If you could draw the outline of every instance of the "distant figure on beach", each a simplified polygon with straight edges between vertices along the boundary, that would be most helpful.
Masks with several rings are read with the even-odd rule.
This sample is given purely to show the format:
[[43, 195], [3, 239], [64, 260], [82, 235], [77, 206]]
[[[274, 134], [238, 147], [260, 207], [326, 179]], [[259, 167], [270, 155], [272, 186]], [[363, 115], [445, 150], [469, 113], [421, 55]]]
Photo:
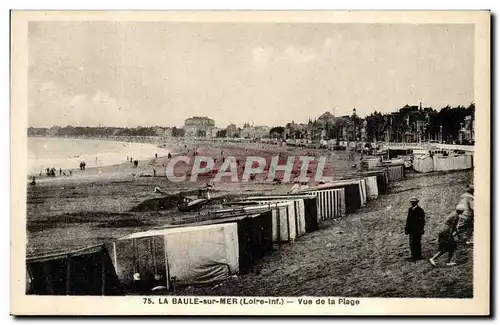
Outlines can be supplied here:
[[31, 185], [33, 186], [37, 184], [36, 183], [35, 177], [32, 177], [32, 180], [30, 184]]
[[413, 198], [410, 200], [411, 206], [408, 211], [407, 219], [405, 229], [405, 234], [409, 236], [409, 240], [411, 255], [410, 259], [415, 262], [422, 259], [421, 250], [421, 238], [424, 233], [425, 223], [425, 213], [423, 209], [418, 205], [419, 201], [417, 198]]
[[155, 154], [155, 158], [158, 158], [158, 156], [156, 152]]
[[138, 165], [138, 160], [135, 160], [134, 163], [134, 167], [136, 167], [137, 169]]
[[126, 159], [128, 163], [129, 159], [129, 156], [127, 154], [127, 159]]
[[153, 169], [153, 177], [156, 177], [156, 169]]
[[443, 226], [440, 231], [438, 235], [438, 252], [432, 257], [429, 260], [432, 266], [436, 266], [435, 260], [446, 253], [448, 253], [448, 256], [446, 266], [453, 266], [457, 264], [451, 260], [452, 259], [457, 247], [458, 237], [458, 226], [459, 220], [465, 209], [465, 208], [462, 204], [458, 204], [456, 208], [446, 219]]
[[83, 170], [87, 169], [86, 168], [86, 163], [84, 160], [83, 165]]
[[48, 168], [46, 168], [46, 175], [49, 176], [50, 176], [50, 169]]
[[168, 153], [168, 159], [171, 159], [172, 157], [171, 153]]
[[300, 189], [300, 186], [299, 181], [295, 181], [293, 186], [292, 187], [289, 191], [288, 193], [291, 194], [297, 193]]
[[130, 157], [130, 161], [132, 164], [133, 160], [132, 157]]
[[62, 173], [62, 168], [60, 168], [59, 170], [59, 174], [61, 177]]
[[72, 170], [69, 171], [69, 176], [72, 176]]

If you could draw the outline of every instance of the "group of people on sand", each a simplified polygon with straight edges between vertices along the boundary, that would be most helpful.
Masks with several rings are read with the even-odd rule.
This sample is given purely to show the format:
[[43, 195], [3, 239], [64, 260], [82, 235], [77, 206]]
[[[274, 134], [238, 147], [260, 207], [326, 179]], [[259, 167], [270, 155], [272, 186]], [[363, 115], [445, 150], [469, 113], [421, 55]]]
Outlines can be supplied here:
[[[70, 176], [72, 175], [72, 171], [70, 170], [69, 169], [68, 174], [60, 168], [58, 172], [56, 171], [58, 170], [54, 167], [49, 167], [45, 168], [45, 173], [47, 177], [57, 177], [57, 172], [58, 174], [59, 172], [59, 176]], [[32, 180], [30, 183], [30, 185], [36, 185], [36, 176], [32, 176]], [[40, 171], [39, 175], [41, 178], [42, 174], [42, 171]]]
[[[57, 169], [54, 167], [48, 167], [45, 169], [46, 175], [46, 176], [51, 177], [56, 177], [57, 175]], [[67, 176], [66, 172], [61, 169], [63, 168], [60, 168], [58, 172], [59, 174], [59, 176]], [[70, 169], [69, 174], [70, 176], [72, 173]], [[40, 171], [40, 177], [42, 173]]]
[[[471, 183], [467, 188], [466, 192], [462, 195], [454, 211], [449, 214], [442, 222], [438, 235], [438, 252], [429, 259], [430, 264], [435, 267], [437, 266], [436, 259], [443, 255], [447, 254], [446, 266], [454, 266], [457, 264], [453, 260], [454, 255], [460, 242], [464, 242], [467, 246], [473, 243], [474, 197], [474, 187]], [[423, 208], [418, 205], [419, 201], [417, 198], [410, 199], [411, 207], [409, 208], [405, 227], [405, 234], [409, 236], [409, 240], [411, 255], [409, 259], [413, 261], [422, 260], [421, 243], [421, 238], [425, 231], [426, 216]]]
[[[134, 158], [127, 156], [127, 161], [131, 161], [129, 162], [134, 165], [135, 169], [136, 167], [137, 169], [139, 162], [137, 159], [135, 160], [132, 159]], [[157, 157], [157, 154], [156, 155]]]

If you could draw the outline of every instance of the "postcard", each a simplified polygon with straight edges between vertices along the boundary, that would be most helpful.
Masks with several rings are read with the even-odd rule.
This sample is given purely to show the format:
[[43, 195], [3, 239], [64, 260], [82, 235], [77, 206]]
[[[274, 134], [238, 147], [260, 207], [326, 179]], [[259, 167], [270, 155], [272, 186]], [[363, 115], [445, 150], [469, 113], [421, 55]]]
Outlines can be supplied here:
[[490, 11], [11, 11], [11, 315], [490, 315]]

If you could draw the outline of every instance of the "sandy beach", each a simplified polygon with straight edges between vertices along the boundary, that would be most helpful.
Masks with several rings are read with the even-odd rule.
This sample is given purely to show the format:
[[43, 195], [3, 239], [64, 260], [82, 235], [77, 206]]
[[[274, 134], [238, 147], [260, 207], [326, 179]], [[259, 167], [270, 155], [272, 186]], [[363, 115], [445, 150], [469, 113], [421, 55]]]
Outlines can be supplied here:
[[[472, 170], [446, 173], [419, 174], [410, 172], [405, 180], [391, 184], [388, 195], [382, 196], [354, 214], [326, 223], [320, 231], [304, 235], [295, 244], [284, 245], [257, 263], [251, 271], [216, 287], [187, 288], [175, 294], [260, 295], [317, 295], [399, 297], [472, 297], [472, 248], [459, 247], [458, 258], [459, 267], [450, 274], [443, 268], [434, 269], [424, 260], [414, 265], [403, 260], [409, 254], [407, 239], [403, 231], [409, 197], [418, 196], [429, 220], [423, 243], [424, 257], [431, 257], [437, 246], [437, 232], [443, 218], [454, 208], [466, 186], [472, 179]], [[136, 169], [131, 162], [79, 171], [71, 177], [47, 178], [28, 188], [27, 213], [28, 253], [40, 253], [55, 250], [78, 248], [109, 241], [131, 233], [185, 220], [196, 220], [196, 213], [180, 213], [175, 206], [180, 195], [196, 195], [199, 188], [205, 185], [208, 178], [200, 177], [197, 182], [172, 183], [165, 176], [165, 167], [169, 158], [161, 156], [148, 160], [142, 160]], [[243, 159], [247, 156], [271, 157], [281, 153], [287, 156], [304, 154], [329, 157], [327, 167], [332, 174], [340, 177], [355, 171], [345, 152], [285, 147], [255, 143], [244, 144], [194, 142], [188, 143], [167, 143], [168, 147], [178, 155], [191, 154], [195, 150], [201, 155], [221, 158], [221, 150], [225, 156], [234, 156]], [[220, 182], [215, 184], [214, 197], [255, 194], [286, 193], [292, 184], [277, 184], [261, 179], [247, 183]], [[170, 196], [172, 205], [161, 211], [141, 210], [136, 208], [145, 200]], [[185, 167], [179, 165], [175, 173], [185, 173]], [[165, 194], [153, 193], [158, 186]], [[158, 171], [153, 178], [153, 170]]]

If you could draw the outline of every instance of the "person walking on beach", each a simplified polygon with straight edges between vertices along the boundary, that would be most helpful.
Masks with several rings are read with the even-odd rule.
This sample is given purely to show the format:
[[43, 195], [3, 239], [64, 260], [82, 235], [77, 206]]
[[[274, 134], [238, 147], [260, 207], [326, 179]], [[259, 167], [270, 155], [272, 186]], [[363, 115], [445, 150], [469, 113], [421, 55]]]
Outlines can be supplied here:
[[416, 261], [422, 259], [421, 250], [421, 238], [424, 233], [425, 223], [425, 211], [418, 205], [419, 201], [417, 198], [413, 198], [410, 200], [411, 206], [408, 210], [407, 220], [405, 227], [405, 234], [409, 236], [409, 242], [411, 254], [409, 260]]
[[60, 168], [59, 170], [59, 174], [61, 177], [62, 173], [62, 168]]
[[436, 267], [436, 259], [445, 254], [448, 253], [448, 256], [446, 266], [453, 266], [457, 264], [451, 260], [452, 259], [457, 247], [458, 235], [458, 227], [459, 221], [465, 209], [466, 209], [464, 205], [460, 204], [456, 207], [455, 211], [448, 215], [438, 235], [438, 252], [433, 256], [429, 260], [432, 266]]
[[470, 184], [468, 187], [466, 192], [461, 197], [460, 204], [464, 206], [464, 210], [459, 219], [458, 228], [458, 232], [463, 235], [463, 239], [467, 242], [465, 243], [469, 245], [473, 243], [473, 235], [474, 213], [474, 185]]

